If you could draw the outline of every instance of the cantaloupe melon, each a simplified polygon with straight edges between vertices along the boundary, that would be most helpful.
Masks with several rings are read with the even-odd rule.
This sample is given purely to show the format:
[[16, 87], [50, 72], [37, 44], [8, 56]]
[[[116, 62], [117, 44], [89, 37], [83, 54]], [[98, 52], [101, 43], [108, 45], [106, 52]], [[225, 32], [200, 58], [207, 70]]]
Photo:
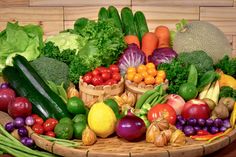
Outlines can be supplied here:
[[186, 52], [190, 52], [198, 50], [202, 50], [206, 52], [214, 61], [215, 62], [220, 59], [225, 55], [229, 55], [231, 58], [232, 52], [232, 48], [229, 42], [222, 31], [212, 24], [202, 21], [195, 21], [185, 25], [183, 29], [177, 32], [173, 42], [173, 48], [177, 53]]

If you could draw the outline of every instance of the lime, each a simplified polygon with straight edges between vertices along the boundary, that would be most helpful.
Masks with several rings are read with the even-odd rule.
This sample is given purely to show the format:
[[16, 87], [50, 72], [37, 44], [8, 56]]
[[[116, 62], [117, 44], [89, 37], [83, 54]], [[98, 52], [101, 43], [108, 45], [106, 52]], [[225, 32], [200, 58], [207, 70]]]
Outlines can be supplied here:
[[67, 103], [67, 108], [69, 112], [75, 115], [78, 114], [85, 114], [86, 112], [84, 103], [80, 98], [76, 97], [73, 97], [69, 99]]
[[87, 123], [87, 119], [86, 115], [82, 114], [77, 114], [72, 120], [74, 123], [81, 122]]
[[68, 123], [58, 123], [55, 128], [54, 131], [56, 135], [57, 138], [64, 139], [68, 139], [68, 140], [72, 138], [73, 136], [73, 129], [72, 125], [71, 125]]
[[73, 121], [68, 117], [63, 117], [65, 118], [60, 119], [59, 123], [67, 123], [73, 125]]
[[187, 101], [196, 97], [198, 93], [196, 86], [192, 85], [194, 84], [188, 83], [184, 83], [186, 84], [182, 84], [179, 89], [178, 93], [183, 99]]
[[113, 111], [114, 112], [117, 119], [119, 119], [120, 118], [119, 107], [117, 103], [114, 99], [108, 99], [104, 100], [104, 103], [110, 107]]
[[74, 137], [77, 139], [82, 139], [82, 134], [84, 130], [86, 127], [86, 123], [85, 123], [81, 121], [80, 122], [74, 123], [73, 127]]

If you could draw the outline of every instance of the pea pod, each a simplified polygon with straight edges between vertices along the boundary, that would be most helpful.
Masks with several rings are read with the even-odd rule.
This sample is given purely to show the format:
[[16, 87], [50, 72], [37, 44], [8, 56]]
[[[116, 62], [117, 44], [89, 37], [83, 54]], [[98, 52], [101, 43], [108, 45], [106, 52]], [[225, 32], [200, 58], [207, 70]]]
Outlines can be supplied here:
[[209, 84], [213, 82], [217, 76], [217, 73], [214, 71], [208, 71], [204, 74], [202, 74], [204, 75], [200, 78], [198, 87], [198, 91], [202, 91], [204, 88], [205, 87]]

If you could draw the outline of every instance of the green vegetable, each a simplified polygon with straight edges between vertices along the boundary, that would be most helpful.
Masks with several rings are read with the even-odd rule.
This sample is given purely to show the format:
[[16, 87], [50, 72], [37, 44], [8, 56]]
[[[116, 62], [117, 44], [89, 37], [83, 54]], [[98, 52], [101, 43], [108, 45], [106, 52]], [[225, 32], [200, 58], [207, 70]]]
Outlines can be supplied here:
[[220, 88], [220, 91], [219, 98], [226, 97], [230, 97], [235, 99], [236, 102], [236, 90], [235, 90], [232, 88], [228, 86], [224, 86]]
[[40, 51], [39, 51], [43, 46], [43, 32], [41, 27], [39, 26], [33, 25], [19, 26], [18, 23], [12, 23], [8, 22], [6, 29], [1, 32], [0, 33], [0, 72], [1, 74], [3, 68], [7, 65], [12, 65], [12, 57], [13, 57], [17, 54], [24, 56], [26, 59], [30, 61], [35, 59], [40, 55]]
[[120, 29], [121, 32], [123, 30], [122, 25], [122, 23], [117, 9], [113, 6], [109, 6], [108, 10], [109, 16], [112, 20], [113, 19], [115, 26], [119, 29]]
[[214, 65], [215, 69], [219, 68], [220, 69], [224, 72], [224, 74], [230, 75], [234, 77], [235, 79], [236, 77], [236, 58], [234, 58], [230, 59], [230, 57], [226, 55], [227, 56], [225, 56]]
[[86, 112], [84, 103], [80, 98], [73, 96], [75, 97], [70, 98], [67, 103], [67, 108], [69, 112], [75, 115], [78, 114], [85, 114]]
[[18, 55], [13, 58], [13, 64], [19, 72], [24, 78], [24, 79], [32, 85], [34, 89], [36, 89], [41, 96], [43, 96], [49, 107], [51, 110], [49, 111], [55, 114], [56, 119], [60, 119], [64, 117], [69, 117], [71, 116], [67, 110], [65, 104], [61, 98], [49, 88], [49, 87], [37, 73], [30, 64], [24, 57]]
[[109, 14], [107, 9], [103, 7], [101, 7], [98, 14], [98, 19], [99, 21], [108, 19], [109, 18]]
[[124, 7], [121, 11], [121, 17], [124, 28], [124, 31], [125, 35], [136, 35], [136, 33], [137, 35], [135, 26], [134, 21], [134, 17], [131, 9], [127, 7]]
[[211, 57], [207, 55], [207, 53], [203, 51], [194, 51], [192, 52], [184, 52], [179, 54], [178, 59], [180, 61], [185, 64], [191, 64], [195, 65], [196, 68], [198, 72], [198, 75], [201, 76], [206, 72], [210, 70], [214, 70], [213, 65], [213, 61]]
[[46, 57], [40, 57], [30, 63], [31, 65], [36, 71], [45, 81], [49, 81], [54, 83], [59, 86], [63, 84], [66, 90], [70, 83], [69, 76], [69, 68], [66, 64], [61, 61], [58, 61], [58, 60]]
[[214, 71], [208, 71], [202, 75], [199, 80], [198, 89], [200, 91], [202, 91], [204, 88], [205, 87], [209, 84], [210, 84], [214, 81], [217, 76], [217, 73]]
[[149, 30], [147, 24], [146, 19], [143, 13], [144, 12], [138, 11], [136, 13], [135, 11], [134, 18], [135, 28], [136, 26], [138, 36], [140, 41], [142, 41], [142, 38], [145, 33], [149, 32]]
[[54, 131], [56, 135], [57, 138], [70, 140], [73, 136], [73, 126], [71, 124], [67, 123], [58, 123], [55, 128]]
[[186, 82], [193, 84], [195, 87], [197, 85], [198, 77], [198, 73], [196, 68], [195, 65], [191, 64], [189, 68], [188, 81]]
[[73, 121], [68, 117], [63, 117], [65, 118], [60, 119], [59, 123], [67, 123], [73, 125]]
[[141, 96], [137, 101], [135, 107], [135, 109], [139, 109], [143, 106], [141, 105], [144, 105], [144, 103], [150, 96], [156, 92], [155, 90], [149, 90], [147, 91], [141, 95]]
[[57, 85], [53, 82], [51, 81], [47, 81], [47, 83], [51, 90], [59, 96], [60, 96], [60, 98], [65, 102], [63, 103], [67, 103], [67, 95], [66, 91], [63, 86], [63, 82], [61, 85]]
[[189, 65], [185, 64], [184, 64], [180, 61], [176, 59], [173, 59], [171, 63], [163, 63], [158, 65], [158, 69], [163, 70], [166, 72], [166, 78], [168, 79], [169, 83], [167, 91], [167, 93], [171, 93], [174, 94], [178, 92], [180, 86], [185, 83], [187, 82], [189, 70]]
[[110, 107], [113, 111], [115, 114], [117, 119], [119, 119], [121, 117], [119, 111], [119, 107], [117, 103], [114, 99], [107, 99], [103, 101], [105, 102], [104, 103]]
[[81, 122], [87, 123], [87, 116], [84, 114], [77, 114], [72, 120], [74, 123]]
[[82, 139], [82, 134], [84, 130], [86, 127], [86, 123], [85, 123], [81, 121], [80, 122], [74, 123], [73, 126], [73, 134], [76, 139]]
[[186, 101], [190, 100], [191, 99], [196, 98], [196, 97], [198, 93], [196, 86], [190, 83], [186, 83], [182, 84], [179, 88], [178, 94]]

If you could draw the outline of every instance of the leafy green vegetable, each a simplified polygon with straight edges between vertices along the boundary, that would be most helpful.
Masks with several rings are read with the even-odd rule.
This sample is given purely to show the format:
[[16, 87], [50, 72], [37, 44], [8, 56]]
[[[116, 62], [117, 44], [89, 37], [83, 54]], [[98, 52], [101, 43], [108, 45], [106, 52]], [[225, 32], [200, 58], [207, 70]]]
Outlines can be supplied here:
[[68, 98], [67, 100], [67, 94], [63, 86], [64, 86], [63, 83], [60, 85], [58, 85], [51, 81], [47, 81], [47, 83], [51, 90], [61, 97], [64, 102], [67, 103]]
[[235, 90], [232, 88], [228, 86], [224, 86], [220, 88], [220, 91], [219, 98], [224, 97], [231, 97], [235, 99], [236, 102], [236, 90]]
[[64, 63], [55, 59], [50, 58], [46, 57], [40, 57], [30, 63], [32, 66], [43, 79], [47, 81], [50, 81], [58, 85], [64, 84], [65, 89], [66, 88], [68, 87], [70, 82], [69, 77], [69, 67]]
[[217, 69], [218, 68], [222, 70], [225, 74], [233, 76], [235, 79], [236, 77], [236, 58], [234, 58], [230, 59], [230, 57], [226, 55], [227, 56], [225, 56], [214, 65], [214, 67]]
[[13, 57], [17, 54], [24, 56], [26, 59], [30, 61], [36, 59], [40, 54], [40, 53], [39, 49], [43, 47], [43, 32], [41, 27], [39, 26], [33, 25], [19, 26], [18, 23], [10, 23], [10, 21], [7, 25], [6, 29], [1, 32], [0, 33], [0, 74], [2, 70], [6, 65], [12, 65], [12, 57]]
[[169, 93], [173, 93], [173, 94], [178, 92], [180, 86], [185, 83], [187, 82], [188, 78], [189, 69], [189, 65], [184, 64], [180, 61], [175, 58], [176, 59], [173, 59], [171, 63], [163, 63], [158, 65], [158, 69], [163, 70], [166, 72], [166, 76], [169, 82], [169, 85], [167, 91]]
[[184, 63], [185, 64], [194, 64], [198, 72], [199, 77], [200, 76], [204, 74], [206, 72], [212, 70], [214, 70], [213, 65], [213, 61], [211, 57], [207, 55], [207, 53], [203, 51], [194, 51], [192, 52], [184, 52], [179, 54], [178, 59], [180, 61]]

